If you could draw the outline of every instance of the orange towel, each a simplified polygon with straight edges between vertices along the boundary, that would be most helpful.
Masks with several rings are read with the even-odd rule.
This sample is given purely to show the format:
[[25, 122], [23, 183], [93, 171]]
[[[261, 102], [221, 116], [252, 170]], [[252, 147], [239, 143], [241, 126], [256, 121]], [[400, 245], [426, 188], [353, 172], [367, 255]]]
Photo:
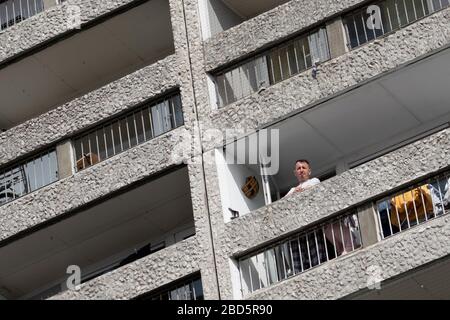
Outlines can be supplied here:
[[[408, 213], [408, 218], [410, 222], [416, 221], [416, 212], [418, 219], [425, 218], [425, 213], [433, 212], [433, 204], [430, 190], [427, 184], [422, 186], [414, 189], [404, 193], [398, 195], [391, 199], [390, 218], [392, 224], [398, 227], [403, 222], [406, 220], [406, 213]], [[399, 224], [398, 218], [401, 220]], [[398, 211], [398, 217], [396, 216]]]

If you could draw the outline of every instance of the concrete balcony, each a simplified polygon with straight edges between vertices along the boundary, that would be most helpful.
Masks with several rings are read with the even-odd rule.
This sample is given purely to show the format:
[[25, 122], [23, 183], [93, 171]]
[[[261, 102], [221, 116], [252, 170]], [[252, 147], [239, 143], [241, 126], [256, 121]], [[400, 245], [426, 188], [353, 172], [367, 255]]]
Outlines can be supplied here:
[[21, 157], [83, 131], [99, 122], [128, 110], [148, 100], [154, 99], [180, 86], [181, 82], [177, 55], [171, 55], [166, 58], [80, 97], [0, 134], [0, 165], [6, 164], [17, 158]]
[[98, 300], [112, 299], [119, 300], [136, 298], [149, 292], [157, 289], [170, 283], [199, 271], [200, 261], [204, 258], [197, 248], [199, 244], [197, 237], [191, 237], [172, 246], [157, 252], [114, 271], [82, 284], [78, 291], [68, 291], [55, 295], [50, 299], [57, 300]]
[[[152, 255], [156, 252], [195, 235], [195, 230], [187, 166], [176, 170], [161, 174], [156, 178], [144, 181], [140, 184], [78, 209], [56, 220], [48, 220], [45, 224], [27, 231], [27, 235], [0, 247], [1, 256], [8, 258], [0, 269], [0, 280], [3, 296], [10, 299], [41, 299], [67, 288], [67, 268], [73, 264], [81, 269], [80, 282], [88, 282], [106, 273], [115, 272], [143, 258], [154, 262]], [[179, 248], [166, 252], [168, 260], [174, 258], [170, 256], [178, 253]], [[192, 255], [183, 253], [190, 257], [182, 261], [192, 259]], [[180, 270], [173, 274], [180, 274]], [[187, 243], [180, 246], [186, 247]]]
[[[328, 108], [320, 108], [340, 99], [354, 94], [355, 100], [359, 90], [368, 89], [368, 103], [374, 102], [373, 106], [363, 112], [363, 119], [369, 120], [371, 112], [386, 114], [395, 110], [394, 104], [398, 103], [410, 110], [404, 119], [408, 118], [412, 112], [415, 122], [414, 127], [420, 126], [423, 121], [428, 122], [433, 118], [437, 119], [449, 111], [444, 104], [440, 104], [438, 114], [433, 114], [436, 110], [434, 106], [428, 115], [425, 106], [434, 105], [438, 102], [435, 98], [439, 96], [440, 101], [448, 101], [448, 97], [444, 97], [446, 91], [441, 85], [446, 73], [442, 68], [448, 64], [449, 32], [442, 31], [449, 25], [450, 9], [447, 8], [385, 37], [378, 39], [338, 57], [319, 65], [316, 80], [308, 70], [218, 110], [211, 110], [211, 104], [202, 104], [202, 120], [205, 127], [224, 132], [226, 129], [243, 128], [249, 131], [262, 129], [301, 113], [307, 114], [310, 121], [316, 122], [310, 116], [324, 124], [329, 121], [328, 115], [337, 116]], [[356, 105], [348, 100], [344, 109], [334, 109], [343, 123], [350, 114], [343, 110]], [[224, 142], [205, 139], [205, 149], [219, 147]], [[376, 103], [378, 93], [386, 99], [395, 99], [395, 103]], [[380, 111], [380, 106], [392, 106], [389, 112]], [[353, 122], [353, 125], [365, 123], [359, 120]], [[440, 90], [443, 95], [432, 96]], [[426, 89], [430, 83], [434, 84], [433, 88]], [[432, 71], [434, 66], [441, 71]], [[333, 135], [332, 140], [340, 135]], [[415, 77], [410, 76], [417, 71]], [[338, 124], [339, 120], [332, 122]], [[449, 121], [442, 118], [443, 122]]]
[[[230, 275], [230, 258], [242, 256], [256, 249], [290, 235], [297, 230], [333, 217], [337, 214], [362, 206], [413, 183], [450, 167], [449, 156], [449, 129], [442, 131], [361, 165], [323, 182], [319, 185], [300, 194], [288, 197], [261, 208], [228, 223], [223, 223], [224, 215], [222, 207], [219, 183], [218, 175], [214, 173], [214, 167], [207, 167], [208, 192], [210, 199], [212, 219], [217, 231], [216, 242], [219, 249], [217, 253], [218, 259], [218, 272], [224, 285], [222, 289], [222, 297], [238, 297], [227, 280], [236, 276]], [[395, 241], [390, 238], [403, 237], [403, 233], [382, 241]], [[429, 224], [438, 223], [448, 218], [437, 219]], [[425, 224], [414, 229], [427, 228]], [[317, 298], [312, 294], [310, 298]]]
[[174, 167], [178, 164], [170, 152], [178, 141], [179, 135], [185, 132], [182, 127], [121, 153], [98, 164], [52, 184], [4, 205], [0, 209], [0, 216], [2, 228], [2, 233], [1, 241], [7, 240], [11, 237], [26, 234], [27, 230], [47, 222], [52, 219], [60, 218], [69, 213], [108, 196], [140, 181], [153, 176], [164, 170]]
[[[2, 64], [0, 76], [0, 95], [6, 97], [0, 109], [0, 127], [3, 131], [9, 129], [96, 89], [165, 58], [175, 52], [169, 2], [161, 0], [135, 2], [133, 6], [121, 7], [121, 12], [116, 12], [110, 6], [108, 15], [99, 20], [93, 19], [92, 23], [85, 25], [83, 19], [80, 29], [48, 44], [38, 43], [39, 49], [29, 52], [23, 56]], [[8, 31], [19, 38], [22, 34], [13, 28], [0, 35], [0, 40], [7, 39]], [[49, 15], [56, 14], [56, 10], [70, 10], [69, 5], [64, 4], [49, 11]], [[100, 4], [90, 1], [91, 6], [96, 4], [105, 9], [105, 3]], [[81, 9], [83, 14], [92, 7]], [[33, 22], [33, 17], [22, 23]], [[26, 26], [17, 25], [17, 30]], [[43, 23], [41, 28], [50, 27]], [[30, 35], [22, 37], [30, 39]], [[4, 46], [11, 46], [7, 42]], [[80, 7], [84, 4], [81, 0]]]
[[[332, 2], [324, 0], [317, 1], [297, 0], [293, 0], [276, 7], [269, 11], [261, 14], [230, 29], [223, 32], [219, 33], [204, 43], [205, 51], [205, 67], [208, 72], [222, 66], [227, 65], [238, 59], [260, 50], [276, 42], [301, 32], [350, 9], [355, 6], [365, 1], [357, 0], [336, 1]], [[266, 3], [269, 1], [265, 1], [261, 3]]]

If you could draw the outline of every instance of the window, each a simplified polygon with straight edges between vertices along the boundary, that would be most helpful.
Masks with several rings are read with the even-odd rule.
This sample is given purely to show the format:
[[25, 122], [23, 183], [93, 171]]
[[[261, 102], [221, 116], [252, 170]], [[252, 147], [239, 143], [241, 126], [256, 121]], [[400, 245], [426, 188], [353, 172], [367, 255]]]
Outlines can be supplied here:
[[76, 159], [76, 168], [79, 171], [95, 164], [165, 133], [184, 124], [180, 94], [176, 94], [127, 113], [117, 119], [112, 120], [96, 128], [92, 131], [82, 135], [74, 140], [74, 151]]
[[0, 171], [0, 205], [9, 202], [58, 180], [58, 171], [56, 150], [52, 149], [17, 166]]
[[[347, 34], [348, 44], [350, 48], [355, 48], [359, 46], [393, 31], [397, 30], [434, 12], [449, 6], [449, 0], [384, 0], [386, 1], [376, 2], [371, 5], [378, 5], [379, 11], [369, 11], [370, 6], [366, 6], [362, 9], [356, 11], [344, 17], [343, 19]], [[371, 27], [372, 18], [379, 18], [380, 24], [378, 26]]]
[[313, 66], [314, 63], [322, 62], [330, 59], [330, 56], [326, 28], [320, 28], [320, 29], [306, 36], [304, 35], [281, 45], [248, 60], [223, 72], [218, 73], [215, 77], [216, 91], [218, 98], [217, 104], [221, 107], [227, 105], [252, 94], [263, 88], [289, 78]]

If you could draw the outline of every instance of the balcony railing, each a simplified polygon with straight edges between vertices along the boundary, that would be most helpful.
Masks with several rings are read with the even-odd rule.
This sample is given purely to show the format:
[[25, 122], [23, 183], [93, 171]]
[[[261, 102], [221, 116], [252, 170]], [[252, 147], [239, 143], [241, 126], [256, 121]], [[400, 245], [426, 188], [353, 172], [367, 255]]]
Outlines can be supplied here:
[[327, 262], [362, 247], [361, 237], [358, 218], [355, 212], [331, 221], [298, 234], [260, 251], [240, 259], [239, 263], [242, 291], [244, 295], [269, 286], [273, 284], [284, 280]]
[[[318, 226], [312, 227], [306, 230], [239, 259], [239, 267], [241, 282], [241, 288], [243, 295], [248, 294], [299, 274], [350, 252], [363, 247], [362, 237], [357, 213], [350, 213]], [[376, 220], [382, 235], [375, 241], [379, 241], [444, 215], [450, 213], [450, 171], [415, 184], [385, 197], [372, 203], [375, 208]], [[366, 228], [377, 229], [375, 225], [367, 225]], [[359, 214], [369, 214], [368, 211], [363, 211]]]
[[84, 169], [97, 163], [154, 138], [180, 126], [184, 124], [180, 94], [177, 93], [129, 112], [118, 118], [107, 122], [84, 134], [79, 137], [74, 139], [74, 144], [76, 167], [78, 171]]
[[[343, 19], [346, 30], [349, 47], [353, 49], [384, 35], [404, 27], [424, 17], [449, 6], [449, 0], [386, 0], [372, 3], [344, 17]], [[380, 9], [372, 10], [369, 6], [376, 5]], [[380, 22], [378, 25], [376, 21]]]
[[305, 35], [303, 35], [262, 53], [216, 74], [215, 75], [216, 90], [218, 98], [217, 103], [219, 107], [223, 107], [258, 91], [262, 88], [272, 85], [298, 74], [311, 67], [316, 63], [328, 60], [330, 56], [326, 30], [324, 27]]
[[386, 238], [398, 233], [409, 229], [413, 227], [450, 212], [450, 171], [445, 174], [431, 179], [407, 189], [391, 195], [377, 202], [376, 207], [378, 217], [382, 233], [382, 238]]
[[44, 4], [43, 0], [7, 0], [5, 1], [0, 1], [0, 31], [1, 31], [26, 19], [43, 11], [44, 11]]
[[204, 300], [202, 284], [200, 275], [193, 276], [189, 279], [183, 280], [167, 287], [144, 295], [137, 298], [139, 300], [155, 300], [153, 301], [162, 300]]
[[58, 180], [58, 169], [57, 158], [55, 149], [51, 149], [18, 165], [0, 171], [0, 205], [4, 204], [52, 183]]

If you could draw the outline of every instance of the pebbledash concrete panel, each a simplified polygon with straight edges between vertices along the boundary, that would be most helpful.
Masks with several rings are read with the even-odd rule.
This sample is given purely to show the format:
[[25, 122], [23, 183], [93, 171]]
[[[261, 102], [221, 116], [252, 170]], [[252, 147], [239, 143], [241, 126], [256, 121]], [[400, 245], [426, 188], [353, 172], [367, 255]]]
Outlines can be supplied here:
[[[65, 34], [78, 31], [78, 25], [73, 23], [79, 21], [82, 29], [85, 24], [92, 22], [101, 17], [125, 6], [140, 1], [134, 0], [70, 0], [60, 5], [56, 5], [9, 28], [0, 34], [0, 64], [7, 60], [54, 39]], [[79, 18], [73, 18], [74, 12], [80, 12]]]
[[215, 238], [219, 281], [223, 298], [232, 298], [231, 291], [229, 259], [234, 256], [242, 254], [314, 223], [351, 208], [357, 207], [394, 189], [406, 185], [412, 181], [426, 177], [436, 172], [450, 167], [450, 128], [440, 132], [355, 168], [326, 181], [315, 187], [300, 194], [278, 201], [225, 224], [224, 223], [219, 191], [219, 185], [215, 166], [211, 165], [206, 169], [207, 175], [207, 185], [213, 228], [216, 234]]
[[18, 233], [57, 217], [61, 216], [128, 186], [129, 185], [140, 181], [168, 168], [180, 164], [173, 154], [174, 147], [179, 141], [179, 136], [183, 128], [178, 128], [163, 135], [119, 154], [73, 175], [68, 178], [61, 180], [0, 207], [0, 242]]
[[318, 0], [314, 1], [304, 0], [292, 0], [256, 17], [218, 34], [204, 42], [205, 70], [210, 71], [254, 52], [291, 35], [302, 31], [316, 24], [343, 12], [345, 10], [357, 5], [366, 2], [362, 0]]
[[116, 300], [131, 299], [189, 275], [199, 271], [202, 263], [206, 263], [205, 259], [207, 259], [204, 253], [209, 248], [205, 248], [206, 244], [201, 241], [198, 236], [194, 236], [148, 256], [87, 282], [81, 285], [79, 290], [69, 290], [56, 295], [51, 298], [53, 300], [107, 300], [112, 299]]
[[[317, 79], [313, 78], [309, 70], [279, 83], [269, 87], [260, 93], [256, 93], [217, 110], [213, 109], [207, 98], [200, 104], [201, 120], [205, 129], [224, 130], [228, 129], [243, 128], [249, 131], [261, 128], [270, 123], [284, 118], [307, 107], [311, 107], [325, 100], [352, 89], [389, 72], [397, 70], [401, 67], [432, 53], [450, 47], [450, 8], [447, 8], [394, 33], [381, 38], [320, 65]], [[216, 141], [209, 139], [203, 144], [206, 150], [223, 145], [222, 139]], [[202, 89], [206, 91], [203, 96], [208, 97], [207, 89]]]
[[0, 134], [0, 165], [3, 165], [21, 156], [56, 142], [94, 125], [99, 122], [131, 108], [145, 101], [158, 96], [181, 85], [180, 73], [183, 64], [178, 55], [171, 55], [160, 61], [135, 72], [63, 105]]
[[413, 228], [384, 240], [374, 245], [337, 259], [280, 283], [269, 288], [263, 289], [247, 297], [249, 299], [336, 299], [343, 298], [360, 290], [374, 286], [380, 282], [405, 273], [426, 264], [450, 255], [450, 247], [448, 243], [450, 236], [450, 216], [446, 215]]

